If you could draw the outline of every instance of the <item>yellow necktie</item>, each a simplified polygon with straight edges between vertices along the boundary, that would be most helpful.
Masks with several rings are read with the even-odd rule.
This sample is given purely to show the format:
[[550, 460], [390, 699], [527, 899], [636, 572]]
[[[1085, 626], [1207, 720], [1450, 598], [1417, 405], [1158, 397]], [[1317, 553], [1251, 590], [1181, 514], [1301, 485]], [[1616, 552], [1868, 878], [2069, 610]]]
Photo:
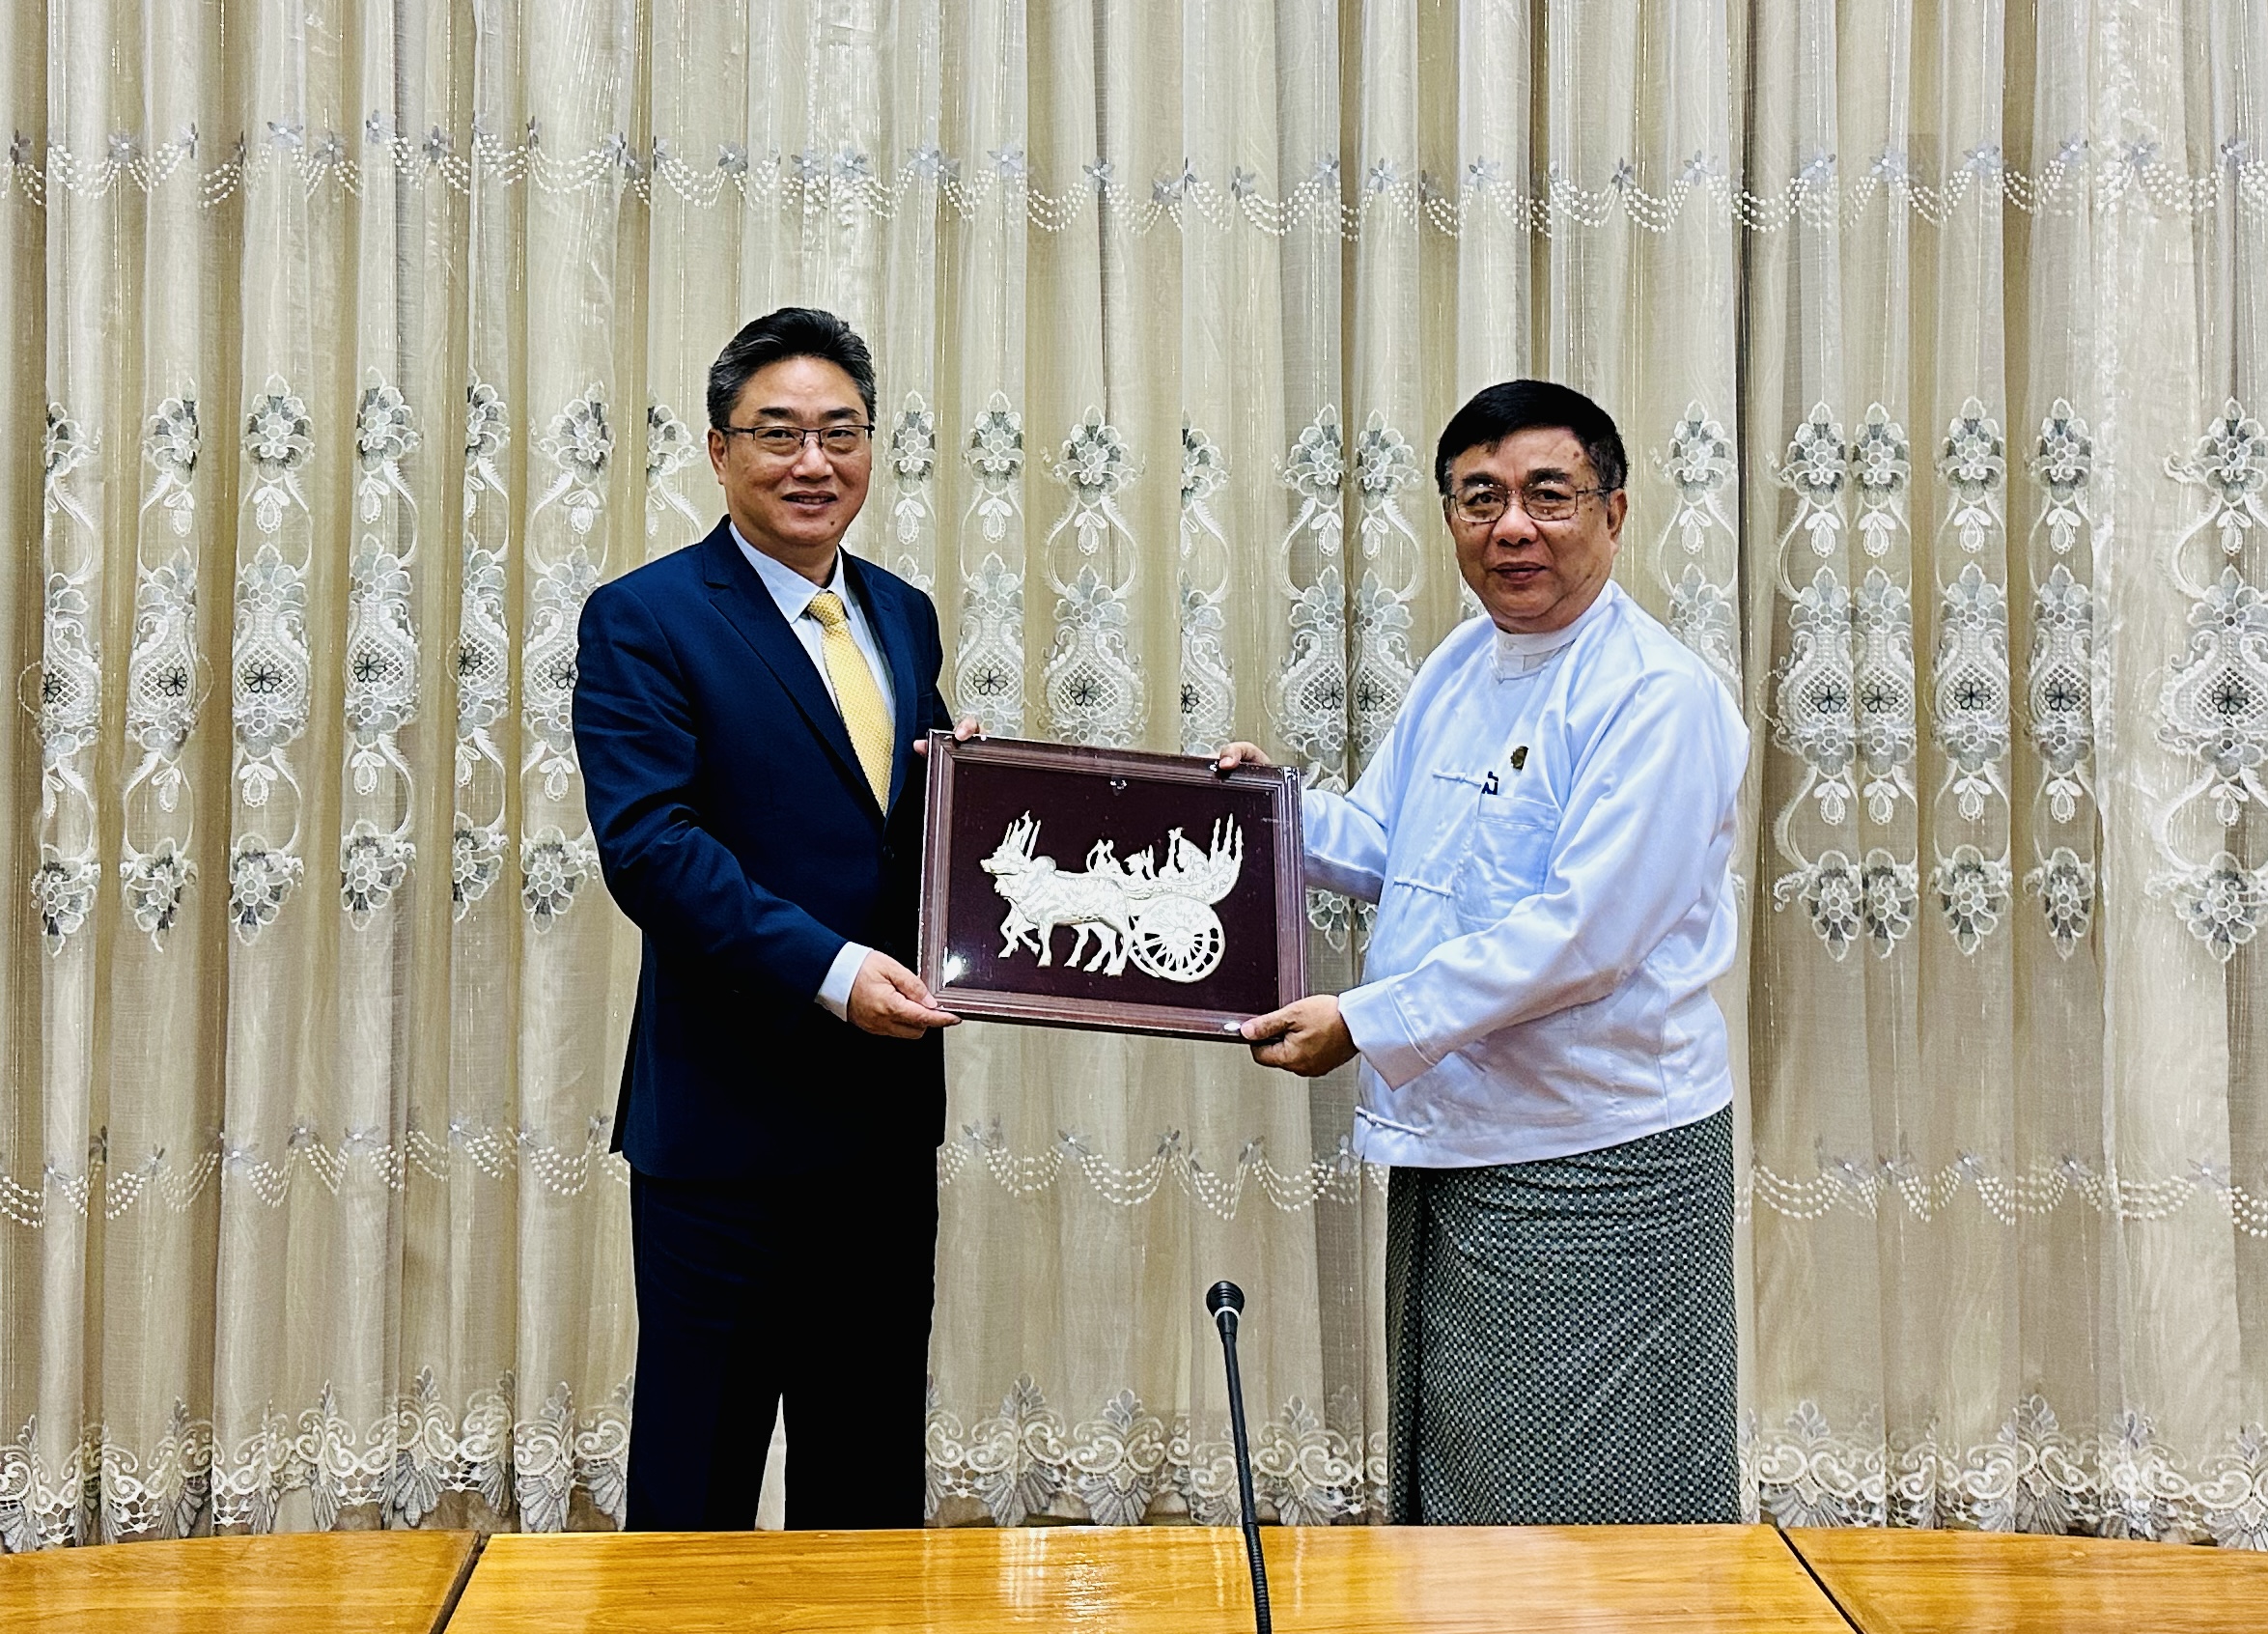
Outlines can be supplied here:
[[846, 610], [840, 598], [829, 590], [814, 595], [807, 608], [823, 629], [823, 659], [858, 761], [872, 786], [878, 804], [887, 808], [893, 726], [869, 665], [851, 634]]

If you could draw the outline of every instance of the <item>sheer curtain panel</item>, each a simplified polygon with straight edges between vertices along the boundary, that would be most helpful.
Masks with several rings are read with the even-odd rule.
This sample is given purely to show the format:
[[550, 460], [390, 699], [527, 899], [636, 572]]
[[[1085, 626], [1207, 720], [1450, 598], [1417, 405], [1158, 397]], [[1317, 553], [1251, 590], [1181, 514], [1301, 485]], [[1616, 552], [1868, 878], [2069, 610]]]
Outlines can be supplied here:
[[[633, 1388], [625, 1170], [607, 1150], [638, 943], [599, 882], [569, 721], [579, 606], [596, 583], [701, 536], [720, 509], [702, 453], [704, 370], [739, 323], [791, 300], [838, 310], [872, 340], [882, 378], [875, 487], [852, 544], [936, 597], [951, 700], [1001, 734], [1194, 752], [1245, 736], [1334, 787], [1359, 775], [1434, 642], [1469, 610], [1431, 495], [1431, 437], [1471, 389], [1521, 373], [1579, 385], [1618, 416], [1634, 459], [1620, 578], [1742, 697], [1753, 730], [1742, 964], [1721, 986], [1741, 1074], [1745, 1461], [1756, 1512], [1785, 1521], [2081, 1530], [2268, 1546], [2268, 11], [2224, 0], [5, 0], [0, 34], [10, 150], [0, 176], [0, 493], [15, 544], [0, 557], [0, 1545], [317, 1525], [616, 1525]], [[1286, 1522], [1375, 1519], [1384, 1477], [1383, 1177], [1351, 1151], [1351, 1077], [1295, 1082], [1221, 1047], [968, 1025], [953, 1035], [928, 1459], [938, 1520], [1232, 1518], [1224, 1398], [1201, 1289], [1239, 1280], [1261, 1507]], [[1318, 983], [1355, 979], [1367, 910], [1317, 892], [1307, 906]], [[797, 1460], [826, 1457], [827, 1424], [790, 1423]]]

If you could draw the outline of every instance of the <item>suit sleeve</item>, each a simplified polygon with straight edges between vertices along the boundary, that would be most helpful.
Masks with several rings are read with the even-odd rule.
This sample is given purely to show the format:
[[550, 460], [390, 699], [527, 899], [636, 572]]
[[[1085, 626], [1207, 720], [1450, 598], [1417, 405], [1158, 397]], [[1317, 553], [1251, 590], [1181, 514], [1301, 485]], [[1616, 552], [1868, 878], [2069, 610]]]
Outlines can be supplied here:
[[581, 615], [574, 722], [587, 806], [605, 884], [622, 911], [659, 944], [705, 961], [729, 981], [806, 1001], [814, 998], [845, 940], [799, 908], [750, 882], [732, 852], [705, 829], [693, 801], [698, 760], [690, 703], [675, 652], [654, 611], [630, 590], [609, 584], [593, 593]]

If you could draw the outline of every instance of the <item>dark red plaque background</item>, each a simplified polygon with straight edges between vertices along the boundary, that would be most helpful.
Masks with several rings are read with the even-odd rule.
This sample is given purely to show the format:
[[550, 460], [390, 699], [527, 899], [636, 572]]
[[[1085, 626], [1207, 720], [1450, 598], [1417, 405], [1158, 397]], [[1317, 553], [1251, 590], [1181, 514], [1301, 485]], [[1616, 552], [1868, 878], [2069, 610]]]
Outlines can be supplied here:
[[[955, 741], [939, 732], [930, 739], [920, 972], [945, 1008], [964, 1016], [1081, 1028], [1215, 1037], [1233, 1036], [1237, 1022], [1304, 996], [1305, 952], [1297, 774], [1284, 769], [1246, 770], [1221, 777], [1206, 760], [1010, 740]], [[1224, 931], [1219, 965], [1199, 981], [1184, 983], [1151, 975], [1130, 960], [1117, 976], [1074, 968], [1068, 961], [1077, 931], [1061, 926], [1052, 935], [1053, 963], [1041, 968], [1028, 941], [1004, 959], [1001, 924], [1010, 909], [980, 863], [997, 848], [1011, 824], [1028, 812], [1039, 824], [1034, 854], [1053, 858], [1062, 872], [1080, 873], [1096, 840], [1111, 839], [1122, 863], [1147, 848], [1161, 866], [1171, 829], [1209, 852], [1217, 821], [1233, 818], [1244, 835], [1243, 863], [1236, 886], [1212, 909]], [[1090, 936], [1081, 962], [1098, 950]]]

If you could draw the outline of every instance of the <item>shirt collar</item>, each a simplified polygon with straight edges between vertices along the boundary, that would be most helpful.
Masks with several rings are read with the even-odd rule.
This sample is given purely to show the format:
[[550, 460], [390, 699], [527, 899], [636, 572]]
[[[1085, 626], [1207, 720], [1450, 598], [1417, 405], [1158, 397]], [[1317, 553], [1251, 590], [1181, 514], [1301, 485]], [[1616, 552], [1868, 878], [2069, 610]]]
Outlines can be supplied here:
[[1559, 630], [1541, 634], [1524, 634], [1499, 630], [1495, 633], [1494, 662], [1498, 679], [1516, 678], [1535, 673], [1574, 642], [1587, 628], [1604, 616], [1608, 607], [1622, 593], [1610, 579], [1605, 583], [1596, 599], [1575, 621]]
[[823, 590], [832, 591], [848, 606], [842, 549], [838, 544], [831, 575], [826, 585], [817, 585], [798, 572], [754, 548], [728, 519], [733, 540], [757, 574], [784, 616], [792, 625], [807, 611], [810, 602]]

